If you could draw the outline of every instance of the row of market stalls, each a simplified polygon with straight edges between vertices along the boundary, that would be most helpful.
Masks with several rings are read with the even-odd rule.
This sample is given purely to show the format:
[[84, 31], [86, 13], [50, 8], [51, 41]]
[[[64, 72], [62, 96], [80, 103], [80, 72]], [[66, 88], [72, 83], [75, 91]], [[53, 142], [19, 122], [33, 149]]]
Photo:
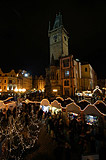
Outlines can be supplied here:
[[40, 104], [40, 109], [41, 107], [44, 112], [52, 111], [50, 112], [53, 114], [57, 114], [59, 112], [65, 112], [70, 119], [72, 119], [76, 116], [77, 117], [81, 117], [82, 119], [84, 118], [87, 122], [88, 124], [93, 125], [91, 124], [96, 123], [98, 122], [98, 118], [102, 117], [105, 121], [106, 117], [106, 104], [102, 101], [98, 100], [93, 104], [92, 105], [89, 101], [85, 100], [82, 100], [78, 102], [80, 103], [76, 103], [70, 98], [68, 98], [64, 100], [63, 98], [59, 97], [58, 98], [53, 101], [54, 102], [50, 102], [46, 99], [43, 99]]
[[106, 120], [106, 105], [103, 101], [99, 100], [98, 100], [93, 104], [92, 104], [88, 101], [84, 99], [80, 101], [77, 103], [72, 99], [70, 98], [64, 99], [61, 97], [57, 97], [57, 98], [51, 101], [47, 100], [49, 99], [44, 99], [40, 102], [34, 101], [30, 101], [28, 100], [24, 101], [24, 103], [29, 104], [33, 104], [35, 106], [34, 108], [38, 107], [42, 109], [44, 113], [45, 112], [49, 112], [50, 111], [52, 115], [57, 114], [60, 112], [67, 116], [69, 119], [73, 119], [74, 117], [78, 117], [79, 119], [86, 120], [87, 123], [91, 125], [97, 123], [99, 118], [102, 118], [105, 122]]

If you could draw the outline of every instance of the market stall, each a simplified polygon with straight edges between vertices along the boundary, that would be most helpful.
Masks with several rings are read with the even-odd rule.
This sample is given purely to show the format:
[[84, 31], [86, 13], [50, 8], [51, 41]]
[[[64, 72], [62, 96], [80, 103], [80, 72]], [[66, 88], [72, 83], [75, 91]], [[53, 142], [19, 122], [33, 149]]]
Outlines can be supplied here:
[[72, 103], [67, 105], [66, 107], [66, 111], [68, 115], [69, 119], [73, 119], [76, 115], [77, 118], [79, 116], [81, 112], [81, 108], [74, 102], [72, 102]]
[[77, 103], [78, 107], [79, 105], [82, 111], [89, 103], [90, 105], [90, 102], [84, 99], [80, 101]]
[[97, 125], [98, 124], [99, 116], [100, 118], [103, 114], [99, 111], [95, 105], [89, 104], [91, 105], [88, 105], [84, 108], [83, 113], [84, 117], [85, 115], [85, 120], [87, 124], [92, 125]]
[[59, 104], [57, 100], [53, 100], [55, 101], [51, 102], [51, 108], [52, 114], [57, 114], [57, 113], [62, 111], [62, 107], [60, 103]]
[[50, 103], [47, 99], [43, 99], [40, 104], [40, 108], [45, 112], [49, 112], [47, 111], [51, 110]]

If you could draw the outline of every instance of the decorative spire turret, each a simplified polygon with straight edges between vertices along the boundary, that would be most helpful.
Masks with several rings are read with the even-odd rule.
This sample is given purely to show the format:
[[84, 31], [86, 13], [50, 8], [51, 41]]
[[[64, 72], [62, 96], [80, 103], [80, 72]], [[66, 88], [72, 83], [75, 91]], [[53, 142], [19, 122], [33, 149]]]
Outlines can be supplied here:
[[61, 16], [60, 11], [58, 16], [56, 13], [55, 23], [54, 21], [53, 29], [60, 28], [58, 27], [62, 26], [62, 14]]

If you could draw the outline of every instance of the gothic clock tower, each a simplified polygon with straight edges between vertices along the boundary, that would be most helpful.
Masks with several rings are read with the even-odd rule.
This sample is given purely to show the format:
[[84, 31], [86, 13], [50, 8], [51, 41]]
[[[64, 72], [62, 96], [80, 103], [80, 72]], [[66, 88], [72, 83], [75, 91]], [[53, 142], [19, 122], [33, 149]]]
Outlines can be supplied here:
[[50, 53], [50, 63], [51, 65], [51, 61], [54, 57], [54, 60], [59, 60], [60, 57], [68, 56], [68, 38], [69, 40], [68, 34], [64, 27], [62, 23], [62, 16], [59, 12], [59, 15], [56, 15], [55, 21], [52, 30], [50, 27], [50, 22], [49, 24], [48, 37], [49, 37]]

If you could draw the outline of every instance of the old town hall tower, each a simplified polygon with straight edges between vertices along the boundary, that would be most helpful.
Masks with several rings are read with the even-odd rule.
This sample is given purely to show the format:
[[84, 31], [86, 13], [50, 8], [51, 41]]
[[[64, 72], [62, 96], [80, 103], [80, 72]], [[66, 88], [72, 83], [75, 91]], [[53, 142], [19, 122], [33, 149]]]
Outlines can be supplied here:
[[56, 15], [55, 21], [53, 26], [51, 30], [50, 23], [49, 26], [48, 35], [49, 39], [50, 53], [50, 65], [52, 61], [52, 59], [57, 60], [59, 60], [60, 57], [68, 56], [68, 38], [69, 40], [68, 34], [64, 27], [63, 28], [62, 20], [62, 16], [59, 12], [59, 15]]
[[[52, 25], [51, 27], [49, 22], [48, 38], [49, 36], [50, 59], [50, 64], [48, 68], [46, 68], [46, 80], [45, 91], [46, 95], [50, 97], [57, 96], [74, 96], [77, 91], [81, 91], [85, 86], [86, 83], [87, 89], [91, 88], [92, 90], [94, 85], [95, 87], [95, 74], [93, 70], [94, 69], [89, 69], [92, 71], [88, 72], [87, 67], [86, 65], [81, 65], [81, 63], [78, 59], [74, 59], [74, 56], [71, 54], [69, 54], [68, 47], [68, 38], [69, 40], [68, 34], [63, 25], [62, 20], [62, 16], [60, 13], [56, 16], [53, 27]], [[85, 77], [90, 73], [92, 73], [92, 76], [88, 78], [89, 77]], [[91, 86], [93, 87], [88, 87]]]

